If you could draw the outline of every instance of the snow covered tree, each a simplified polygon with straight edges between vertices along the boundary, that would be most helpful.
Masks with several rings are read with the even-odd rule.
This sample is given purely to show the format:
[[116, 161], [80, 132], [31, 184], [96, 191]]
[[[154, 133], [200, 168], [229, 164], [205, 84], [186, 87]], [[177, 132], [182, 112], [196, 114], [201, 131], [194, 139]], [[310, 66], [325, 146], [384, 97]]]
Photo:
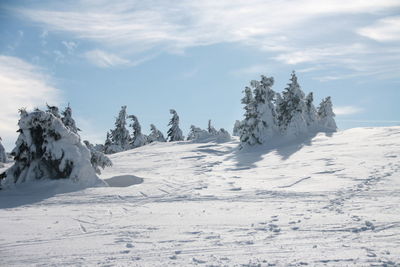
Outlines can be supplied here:
[[129, 147], [130, 137], [129, 132], [126, 128], [126, 116], [127, 118], [126, 111], [127, 106], [122, 106], [118, 116], [116, 119], [115, 125], [115, 129], [111, 130], [110, 131], [109, 139], [111, 140], [111, 144], [106, 147], [105, 149], [105, 153], [110, 154], [120, 152], [128, 149]]
[[318, 108], [319, 127], [324, 131], [336, 131], [337, 127], [336, 123], [334, 119], [335, 115], [333, 111], [331, 99], [331, 97], [329, 96], [324, 99], [323, 99]]
[[76, 127], [76, 125], [74, 120], [72, 117], [72, 110], [68, 103], [68, 105], [62, 113], [62, 117], [61, 119], [65, 126], [74, 133], [77, 134], [79, 133], [77, 132], [81, 130], [80, 129]]
[[183, 137], [182, 131], [179, 127], [179, 117], [177, 113], [174, 109], [170, 109], [170, 114], [172, 114], [173, 115], [168, 125], [169, 126], [171, 126], [167, 133], [168, 140], [171, 142], [174, 141], [183, 141], [184, 139], [184, 135]]
[[238, 120], [236, 120], [233, 128], [233, 136], [240, 136], [240, 128], [241, 122]]
[[244, 91], [245, 95], [240, 102], [245, 105], [244, 110], [245, 108], [245, 113], [244, 117], [245, 117], [241, 124], [239, 129], [240, 131], [240, 140], [242, 144], [246, 144], [251, 145], [260, 144], [262, 143], [260, 139], [257, 131], [257, 127], [259, 123], [256, 109], [255, 102], [253, 97], [252, 90], [247, 86]]
[[164, 136], [161, 131], [160, 131], [156, 128], [154, 124], [150, 124], [151, 132], [149, 136], [148, 137], [148, 141], [149, 143], [156, 142], [166, 142], [166, 140]]
[[[46, 112], [48, 112], [52, 114], [57, 118], [61, 118], [59, 110], [60, 109], [56, 106], [51, 106], [47, 104], [46, 103], [47, 108]], [[36, 107], [35, 111], [39, 111], [38, 107], [37, 109]]]
[[141, 126], [139, 122], [137, 117], [134, 115], [129, 115], [128, 118], [129, 118], [133, 121], [132, 122], [129, 126], [131, 126], [133, 129], [133, 136], [132, 136], [130, 144], [132, 148], [136, 148], [144, 145], [147, 144], [147, 137], [141, 133]]
[[210, 135], [215, 135], [217, 134], [217, 130], [212, 126], [211, 121], [210, 119], [208, 122], [208, 133], [212, 134]]
[[227, 131], [223, 128], [221, 128], [217, 133], [217, 141], [220, 142], [227, 142], [231, 140], [231, 137], [228, 131]]
[[90, 152], [80, 141], [79, 137], [66, 128], [60, 119], [53, 115], [52, 111], [46, 112], [38, 110], [29, 113], [24, 109], [20, 109], [20, 119], [18, 123], [19, 129], [19, 134], [15, 147], [10, 154], [14, 157], [15, 163], [6, 172], [0, 175], [2, 179], [2, 186], [6, 187], [16, 183], [20, 183], [40, 179], [70, 179], [88, 185], [93, 185], [100, 181], [94, 171], [90, 162], [91, 157]]
[[0, 163], [6, 163], [7, 161], [7, 157], [4, 146], [3, 146], [1, 142], [2, 140], [0, 136]]
[[283, 133], [287, 135], [297, 135], [301, 133], [305, 133], [308, 131], [306, 122], [305, 117], [306, 108], [304, 98], [304, 94], [299, 85], [294, 70], [291, 75], [290, 82], [283, 92], [283, 98], [278, 109], [279, 109], [279, 124]]
[[103, 170], [106, 167], [111, 167], [112, 165], [112, 163], [110, 159], [100, 151], [96, 150], [95, 146], [90, 143], [89, 141], [85, 140], [84, 143], [89, 150], [91, 155], [90, 161], [92, 166], [94, 170], [97, 174], [101, 174], [100, 166]]
[[[195, 141], [204, 140], [213, 135], [211, 134], [207, 131], [193, 125], [190, 126], [190, 131], [188, 135], [187, 140], [193, 140]], [[215, 134], [217, 133], [216, 131]]]
[[265, 142], [269, 138], [273, 136], [276, 129], [276, 115], [274, 103], [275, 93], [272, 89], [274, 82], [273, 77], [267, 77], [263, 75], [261, 77], [261, 81], [252, 81], [251, 84], [253, 88], [254, 99], [255, 103], [254, 103], [257, 115], [257, 121], [258, 123], [256, 132], [260, 136], [258, 137], [261, 142]]
[[313, 103], [313, 93], [311, 92], [306, 96], [305, 100], [305, 104], [306, 108], [305, 117], [307, 125], [310, 131], [311, 130], [316, 130], [318, 119], [317, 111]]

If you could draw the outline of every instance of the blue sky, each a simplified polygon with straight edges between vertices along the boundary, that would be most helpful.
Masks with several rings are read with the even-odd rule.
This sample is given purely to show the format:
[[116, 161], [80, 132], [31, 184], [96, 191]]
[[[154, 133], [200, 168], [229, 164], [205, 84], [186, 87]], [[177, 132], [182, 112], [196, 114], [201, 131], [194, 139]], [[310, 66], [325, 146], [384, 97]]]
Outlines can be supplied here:
[[237, 0], [171, 1], [160, 0], [144, 1], [1, 1], [0, 8], [0, 134], [7, 149], [11, 149], [15, 141], [19, 107], [43, 107], [46, 102], [63, 107], [69, 103], [84, 138], [96, 142], [102, 142], [108, 129], [113, 127], [114, 119], [122, 105], [128, 105], [128, 113], [138, 116], [145, 133], [152, 122], [165, 133], [170, 116], [169, 109], [174, 107], [180, 116], [182, 128], [186, 134], [191, 124], [206, 128], [208, 118], [212, 119], [216, 127], [231, 130], [235, 120], [242, 118], [243, 111], [240, 102], [243, 88], [253, 79], [258, 79], [261, 74], [275, 77], [274, 91], [283, 91], [292, 70], [296, 70], [301, 86], [305, 92], [314, 91], [316, 106], [323, 97], [332, 95], [338, 126], [342, 129], [364, 126], [400, 125], [400, 12], [399, 0], [339, 1], [300, 0], [296, 1]]

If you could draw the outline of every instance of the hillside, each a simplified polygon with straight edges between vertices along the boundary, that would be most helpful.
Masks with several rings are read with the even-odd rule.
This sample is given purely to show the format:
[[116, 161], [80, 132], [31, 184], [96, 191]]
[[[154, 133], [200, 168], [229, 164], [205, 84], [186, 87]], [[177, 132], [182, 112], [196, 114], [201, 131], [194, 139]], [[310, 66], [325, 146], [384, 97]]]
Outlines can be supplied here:
[[154, 143], [135, 149], [112, 155], [113, 167], [105, 169], [102, 176], [111, 186], [77, 190], [67, 181], [47, 181], [24, 185], [14, 190], [0, 191], [0, 266], [25, 265], [65, 265], [136, 266], [203, 265], [224, 266], [341, 265], [395, 265], [400, 263], [400, 127], [358, 128], [338, 132], [331, 135], [322, 134], [287, 144], [242, 151], [237, 150], [238, 142], [218, 143]]

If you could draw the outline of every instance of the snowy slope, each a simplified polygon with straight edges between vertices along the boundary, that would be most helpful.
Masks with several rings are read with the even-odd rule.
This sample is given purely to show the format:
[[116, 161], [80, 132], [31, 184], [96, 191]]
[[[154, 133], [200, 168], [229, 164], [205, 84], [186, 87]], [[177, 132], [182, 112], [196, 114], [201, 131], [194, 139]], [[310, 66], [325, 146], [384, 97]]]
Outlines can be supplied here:
[[324, 134], [275, 148], [260, 148], [253, 151], [237, 151], [238, 141], [226, 143], [156, 143], [110, 156], [115, 166], [105, 170], [102, 176], [112, 186], [75, 190], [68, 182], [36, 183], [33, 189], [27, 186], [9, 191], [0, 191], [0, 266], [33, 265], [167, 266], [172, 265], [255, 266], [320, 265], [341, 266], [400, 265], [400, 127], [384, 128], [358, 128], [335, 133], [330, 136]]

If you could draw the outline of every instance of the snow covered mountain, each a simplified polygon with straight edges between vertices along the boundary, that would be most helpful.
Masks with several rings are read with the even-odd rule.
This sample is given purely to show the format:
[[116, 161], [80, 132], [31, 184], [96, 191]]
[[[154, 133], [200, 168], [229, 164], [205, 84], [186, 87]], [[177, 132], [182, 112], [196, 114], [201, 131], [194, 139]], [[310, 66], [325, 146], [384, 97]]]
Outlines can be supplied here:
[[327, 135], [323, 133], [287, 144], [238, 151], [238, 140], [225, 143], [194, 143], [190, 142], [154, 143], [135, 149], [111, 155], [114, 166], [105, 170], [101, 177], [111, 185], [80, 190], [70, 181], [44, 181], [19, 185], [16, 189], [0, 191], [0, 266], [26, 265], [57, 266], [63, 265], [138, 266], [200, 265], [209, 266], [298, 266], [303, 265], [354, 266], [398, 266], [400, 262], [400, 127], [383, 128], [356, 128]]

